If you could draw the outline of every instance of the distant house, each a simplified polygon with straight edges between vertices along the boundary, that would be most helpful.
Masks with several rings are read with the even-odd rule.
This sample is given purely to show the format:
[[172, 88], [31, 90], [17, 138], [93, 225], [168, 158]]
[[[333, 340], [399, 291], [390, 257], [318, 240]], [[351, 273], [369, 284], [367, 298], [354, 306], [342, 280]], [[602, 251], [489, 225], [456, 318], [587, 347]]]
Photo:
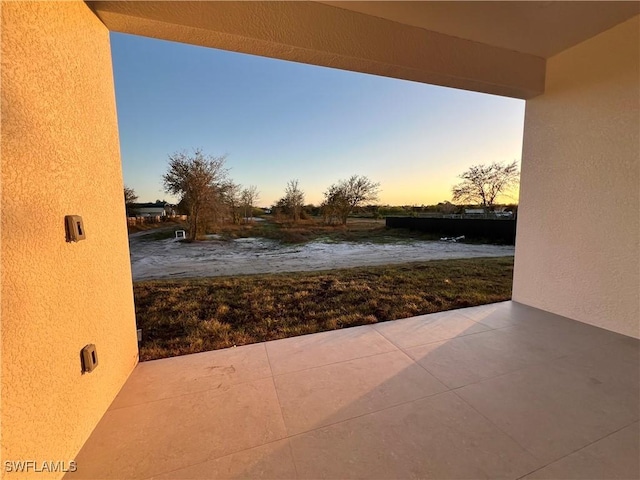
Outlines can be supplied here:
[[482, 208], [478, 208], [476, 209], [465, 209], [464, 213], [466, 214], [464, 215], [483, 215], [485, 214], [485, 210]]
[[173, 205], [163, 201], [152, 203], [139, 203], [131, 205], [129, 211], [137, 217], [155, 217], [159, 216], [162, 217], [169, 216], [171, 217], [176, 215], [175, 205]]
[[494, 218], [513, 218], [513, 212], [504, 210], [507, 207], [498, 207], [492, 211], [488, 211], [483, 208], [477, 208], [465, 209], [464, 212], [465, 216], [475, 217]]

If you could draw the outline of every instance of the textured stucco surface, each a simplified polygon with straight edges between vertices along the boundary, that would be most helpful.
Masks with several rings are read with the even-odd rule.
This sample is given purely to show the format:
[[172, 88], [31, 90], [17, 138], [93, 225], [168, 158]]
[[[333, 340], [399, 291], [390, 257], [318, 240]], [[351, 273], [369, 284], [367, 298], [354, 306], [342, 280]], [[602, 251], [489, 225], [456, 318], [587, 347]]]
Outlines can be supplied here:
[[[137, 362], [137, 347], [115, 105], [108, 30], [83, 2], [2, 2], [2, 190], [1, 233], [2, 273], [1, 322], [2, 346], [2, 461], [13, 460], [60, 461], [74, 458]], [[82, 215], [88, 239], [75, 244], [65, 242], [64, 216], [70, 214]], [[81, 375], [80, 349], [88, 343], [96, 344], [100, 364], [92, 374]], [[38, 478], [58, 477], [62, 474], [31, 474]], [[30, 475], [7, 474], [6, 478], [26, 478]]]
[[533, 55], [544, 58], [549, 58], [640, 13], [640, 3], [631, 1], [541, 1], [537, 0], [517, 1], [485, 1], [481, 0], [431, 1], [374, 0], [370, 1], [323, 1], [322, 3], [387, 19], [456, 37]]
[[527, 102], [526, 110], [513, 299], [522, 303], [631, 336], [639, 337], [640, 301], [639, 195], [640, 185], [640, 65], [639, 16], [625, 22], [548, 60], [545, 94]]
[[529, 98], [541, 93], [544, 87], [544, 60], [539, 57], [435, 32], [315, 2], [247, 2], [157, 1], [139, 2], [93, 1], [89, 3], [108, 28], [115, 31], [312, 64], [520, 98]]
[[[76, 454], [137, 362], [137, 351], [108, 30], [82, 2], [2, 2], [2, 228], [1, 363], [2, 369], [1, 460], [70, 460]], [[514, 295], [516, 301], [638, 337], [639, 246], [638, 199], [638, 17], [548, 60], [547, 93], [529, 102], [527, 110]], [[110, 27], [138, 34], [359, 71], [527, 98], [540, 93], [544, 84], [544, 60], [326, 6], [307, 4], [221, 3], [147, 4], [106, 3], [97, 9]], [[76, 244], [65, 243], [63, 220], [66, 214], [83, 215], [88, 239]], [[81, 375], [79, 351], [87, 343], [96, 343], [100, 364], [95, 373]]]

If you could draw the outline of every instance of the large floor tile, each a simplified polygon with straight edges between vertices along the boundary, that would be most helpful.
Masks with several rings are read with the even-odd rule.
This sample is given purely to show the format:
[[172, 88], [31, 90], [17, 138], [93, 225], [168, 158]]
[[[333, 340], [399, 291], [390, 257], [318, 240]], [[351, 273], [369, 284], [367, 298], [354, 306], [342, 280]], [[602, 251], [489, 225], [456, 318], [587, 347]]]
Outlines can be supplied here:
[[330, 424], [402, 403], [445, 391], [446, 387], [400, 351], [386, 353], [274, 377], [286, 427], [289, 434], [295, 434]]
[[636, 413], [636, 418], [640, 418], [640, 348], [626, 350], [624, 340], [615, 342], [564, 357], [556, 362], [565, 370], [581, 376], [596, 385], [600, 393], [616, 401], [619, 409], [625, 409]]
[[518, 335], [544, 345], [550, 348], [567, 353], [585, 350], [616, 341], [626, 337], [619, 334], [579, 322], [561, 318], [557, 323], [551, 322], [528, 323], [502, 329], [514, 335]]
[[221, 480], [244, 479], [293, 479], [297, 477], [288, 440], [285, 439], [201, 463], [153, 477], [153, 480], [209, 480], [214, 479]]
[[450, 388], [456, 388], [488, 378], [520, 369], [558, 357], [562, 353], [548, 348], [543, 344], [538, 345], [522, 337], [515, 336], [501, 330], [493, 330], [428, 344], [406, 349], [406, 353], [414, 359], [427, 370]]
[[108, 411], [76, 458], [78, 469], [70, 478], [111, 479], [143, 478], [184, 467], [284, 438], [286, 433], [272, 378], [176, 397]]
[[531, 325], [558, 325], [573, 321], [551, 313], [515, 302], [511, 301], [485, 305], [480, 307], [473, 307], [457, 310], [460, 313], [478, 322], [493, 328], [502, 328], [514, 326]]
[[616, 432], [525, 477], [527, 479], [549, 480], [568, 479], [611, 479], [630, 480], [640, 478], [640, 428], [637, 422]]
[[500, 328], [508, 326], [511, 326], [510, 318], [509, 314], [512, 308], [513, 302], [507, 301], [483, 305], [481, 306], [456, 309], [455, 311], [477, 322], [483, 323], [492, 328]]
[[617, 378], [599, 374], [596, 370], [582, 370], [564, 359], [559, 359], [459, 388], [456, 393], [472, 405], [533, 454], [546, 462], [554, 461], [586, 445], [637, 420], [640, 414], [637, 395], [632, 387], [622, 386]]
[[521, 329], [526, 334], [535, 332], [556, 340], [555, 344], [561, 348], [573, 350], [587, 348], [623, 338], [622, 335], [581, 322], [515, 302], [511, 301], [458, 310], [462, 314], [477, 322], [495, 329], [499, 329], [516, 326], [515, 330]]
[[548, 312], [514, 302], [504, 302], [482, 306], [456, 310], [461, 314], [481, 324], [516, 336], [533, 345], [537, 345], [550, 351], [555, 351], [559, 355], [587, 349], [625, 338], [619, 334], [596, 327]]
[[[485, 306], [187, 356], [140, 363], [76, 459], [79, 470], [68, 478], [252, 478], [522, 478], [638, 478], [640, 395], [640, 341], [509, 301]], [[449, 387], [456, 391], [438, 393]]]
[[396, 350], [396, 347], [369, 326], [362, 326], [278, 340], [266, 343], [268, 355], [274, 375], [282, 374], [334, 363]]
[[236, 348], [231, 348], [145, 362], [141, 362], [135, 369], [125, 385], [110, 407], [112, 409], [124, 407], [185, 394], [225, 387], [272, 376], [264, 344], [257, 344]]
[[375, 329], [397, 346], [403, 349], [424, 344], [440, 341], [459, 336], [467, 335], [489, 330], [490, 328], [454, 311], [448, 311], [434, 314], [426, 315], [371, 325]]
[[309, 432], [290, 439], [299, 477], [319, 479], [382, 478], [435, 478], [439, 479], [460, 478], [516, 478], [536, 468], [540, 463], [450, 391]]
[[626, 380], [635, 379], [635, 383], [638, 383], [640, 366], [640, 340], [627, 337], [621, 339], [582, 351], [573, 353], [567, 352], [566, 358], [568, 362], [579, 366], [581, 365], [588, 369], [595, 369], [603, 372], [608, 371], [621, 374], [626, 372]]

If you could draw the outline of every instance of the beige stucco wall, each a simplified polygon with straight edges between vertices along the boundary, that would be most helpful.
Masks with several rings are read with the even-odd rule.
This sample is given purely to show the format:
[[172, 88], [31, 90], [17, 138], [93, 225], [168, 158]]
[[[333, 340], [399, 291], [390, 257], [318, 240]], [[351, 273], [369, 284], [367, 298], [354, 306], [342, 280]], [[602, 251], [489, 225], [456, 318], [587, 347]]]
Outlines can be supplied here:
[[[76, 454], [137, 362], [137, 347], [113, 81], [108, 30], [83, 2], [2, 2], [2, 208], [1, 213], [2, 295], [1, 299], [2, 393], [2, 472], [6, 460], [69, 461]], [[65, 242], [64, 216], [70, 214], [82, 215], [88, 239], [75, 244]], [[81, 375], [80, 349], [91, 342], [96, 344], [100, 364], [92, 374]], [[24, 478], [28, 476], [7, 474], [7, 478]], [[47, 474], [33, 474], [34, 478], [47, 478]]]
[[547, 60], [546, 93], [527, 102], [525, 120], [521, 186], [513, 297], [516, 301], [628, 335], [639, 337], [640, 299], [640, 207], [639, 194], [640, 184], [639, 105], [640, 17], [636, 17]]
[[544, 90], [544, 58], [515, 51], [511, 48], [500, 48], [391, 21], [385, 19], [314, 2], [283, 1], [180, 1], [176, 2], [156, 1], [131, 2], [113, 1], [89, 1], [92, 7], [105, 24], [114, 31], [323, 66], [520, 98], [531, 98]]

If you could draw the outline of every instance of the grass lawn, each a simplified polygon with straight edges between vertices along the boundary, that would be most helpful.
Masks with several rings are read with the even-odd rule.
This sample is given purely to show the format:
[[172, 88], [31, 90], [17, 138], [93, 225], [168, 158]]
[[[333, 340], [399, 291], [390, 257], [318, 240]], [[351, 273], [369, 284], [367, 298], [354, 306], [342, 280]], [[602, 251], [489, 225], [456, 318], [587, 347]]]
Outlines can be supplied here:
[[140, 346], [140, 360], [149, 360], [271, 340], [312, 333], [409, 317], [417, 315], [507, 300], [511, 298], [513, 257], [433, 261], [389, 266], [356, 268], [330, 271], [213, 278], [138, 282], [134, 284], [134, 290], [138, 328], [143, 328], [143, 340]]
[[[165, 230], [170, 228], [177, 229], [183, 229], [187, 227], [187, 222], [185, 221], [174, 219], [168, 219], [165, 221], [154, 223], [146, 223], [131, 225], [127, 225], [129, 235], [130, 234], [137, 233], [145, 231], [158, 230]], [[172, 236], [173, 234], [173, 230], [171, 230]]]

